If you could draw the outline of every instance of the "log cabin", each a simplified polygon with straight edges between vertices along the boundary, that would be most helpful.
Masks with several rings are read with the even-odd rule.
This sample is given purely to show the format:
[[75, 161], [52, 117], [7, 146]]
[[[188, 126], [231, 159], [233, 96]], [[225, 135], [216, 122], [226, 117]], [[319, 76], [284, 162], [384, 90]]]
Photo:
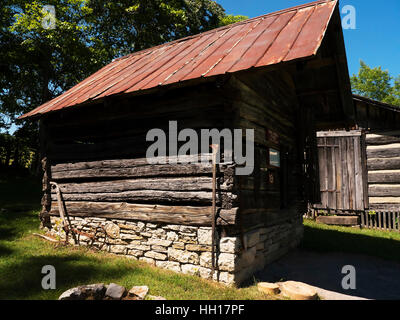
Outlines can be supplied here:
[[[338, 1], [323, 0], [271, 13], [151, 48], [116, 59], [66, 92], [21, 117], [40, 121], [41, 157], [44, 171], [41, 221], [44, 228], [82, 245], [88, 245], [150, 263], [159, 267], [212, 279], [229, 284], [240, 284], [267, 264], [277, 259], [299, 244], [303, 233], [302, 217], [309, 203], [319, 198], [316, 132], [334, 127], [339, 123], [349, 124], [354, 114]], [[213, 163], [179, 163], [171, 152], [166, 163], [149, 163], [145, 153], [149, 146], [146, 136], [151, 129], [158, 128], [167, 132], [171, 121], [176, 121], [179, 130], [189, 128], [198, 132], [204, 129], [254, 129], [254, 164], [250, 175], [236, 175], [237, 161], [220, 161], [214, 168]], [[198, 158], [210, 157], [211, 149], [209, 153], [199, 154]]]

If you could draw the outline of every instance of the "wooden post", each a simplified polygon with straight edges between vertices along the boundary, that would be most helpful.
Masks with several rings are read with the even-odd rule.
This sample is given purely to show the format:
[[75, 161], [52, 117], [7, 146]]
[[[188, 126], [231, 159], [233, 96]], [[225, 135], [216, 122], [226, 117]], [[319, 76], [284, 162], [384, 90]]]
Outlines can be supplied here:
[[50, 184], [51, 176], [51, 164], [47, 156], [47, 144], [48, 140], [47, 133], [47, 127], [45, 122], [42, 118], [39, 123], [39, 129], [40, 151], [40, 159], [43, 173], [42, 182], [42, 190], [43, 194], [41, 202], [42, 205], [42, 209], [39, 215], [39, 218], [41, 223], [41, 227], [46, 227], [50, 228], [51, 226], [50, 218], [49, 213], [51, 209], [51, 188]]
[[212, 152], [212, 258], [212, 270], [211, 274], [213, 278], [215, 268], [215, 235], [216, 213], [216, 160], [217, 152], [218, 154], [219, 145], [215, 144], [213, 144], [212, 146], [211, 144]]

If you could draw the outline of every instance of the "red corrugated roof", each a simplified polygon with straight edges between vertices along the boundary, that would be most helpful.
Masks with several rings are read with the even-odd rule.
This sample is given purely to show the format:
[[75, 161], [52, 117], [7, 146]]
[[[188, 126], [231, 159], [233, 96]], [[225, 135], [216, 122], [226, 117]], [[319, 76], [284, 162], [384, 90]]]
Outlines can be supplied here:
[[323, 0], [261, 16], [192, 36], [138, 52], [115, 60], [69, 90], [21, 117], [28, 117], [82, 104], [108, 96], [138, 91], [203, 77], [208, 77], [245, 70], [255, 67], [261, 67], [302, 58], [311, 57], [317, 53], [333, 12], [337, 4], [336, 0]]

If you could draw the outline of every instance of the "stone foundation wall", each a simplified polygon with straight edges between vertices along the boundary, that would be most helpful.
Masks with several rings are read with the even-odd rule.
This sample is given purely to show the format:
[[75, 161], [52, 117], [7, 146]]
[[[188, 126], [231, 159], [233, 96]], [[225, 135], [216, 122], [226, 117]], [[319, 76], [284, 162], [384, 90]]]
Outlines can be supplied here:
[[[80, 230], [76, 237], [79, 245], [92, 246], [99, 249], [147, 262], [156, 266], [178, 272], [196, 275], [206, 279], [211, 279], [211, 228], [190, 226], [161, 224], [89, 217], [88, 218], [70, 217], [70, 222], [73, 228]], [[218, 269], [214, 274], [214, 280], [229, 284], [239, 284], [269, 263], [283, 255], [291, 248], [297, 246], [301, 239], [303, 231], [301, 218], [278, 225], [265, 228], [257, 227], [250, 231], [245, 233], [243, 237], [243, 244], [240, 236], [228, 237], [222, 237], [217, 242], [216, 255], [217, 259], [216, 264]], [[61, 238], [65, 238], [65, 234], [61, 227], [61, 218], [51, 216], [52, 234]], [[69, 242], [74, 243], [73, 237], [69, 236]]]

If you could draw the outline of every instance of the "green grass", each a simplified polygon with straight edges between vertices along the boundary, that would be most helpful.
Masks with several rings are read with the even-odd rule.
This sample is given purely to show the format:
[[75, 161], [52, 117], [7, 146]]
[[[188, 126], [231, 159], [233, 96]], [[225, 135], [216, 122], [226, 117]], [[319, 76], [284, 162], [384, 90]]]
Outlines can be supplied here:
[[[114, 282], [129, 288], [135, 285], [147, 285], [150, 289], [150, 294], [163, 296], [169, 299], [266, 299], [272, 298], [259, 293], [255, 285], [240, 289], [225, 286], [193, 276], [177, 274], [173, 272], [159, 269], [138, 261], [101, 252], [95, 252], [85, 248], [57, 246], [32, 235], [32, 232], [39, 232], [38, 228], [39, 224], [38, 217], [40, 205], [40, 185], [38, 181], [22, 179], [11, 181], [0, 181], [0, 299], [57, 299], [62, 292], [72, 287], [85, 284]], [[41, 286], [42, 275], [41, 270], [44, 265], [53, 265], [56, 269], [56, 290], [43, 290]]]
[[400, 262], [400, 232], [386, 232], [377, 230], [325, 225], [317, 223], [311, 220], [304, 220], [304, 238], [301, 246], [305, 249], [321, 252], [340, 252], [364, 254], [394, 261]]

